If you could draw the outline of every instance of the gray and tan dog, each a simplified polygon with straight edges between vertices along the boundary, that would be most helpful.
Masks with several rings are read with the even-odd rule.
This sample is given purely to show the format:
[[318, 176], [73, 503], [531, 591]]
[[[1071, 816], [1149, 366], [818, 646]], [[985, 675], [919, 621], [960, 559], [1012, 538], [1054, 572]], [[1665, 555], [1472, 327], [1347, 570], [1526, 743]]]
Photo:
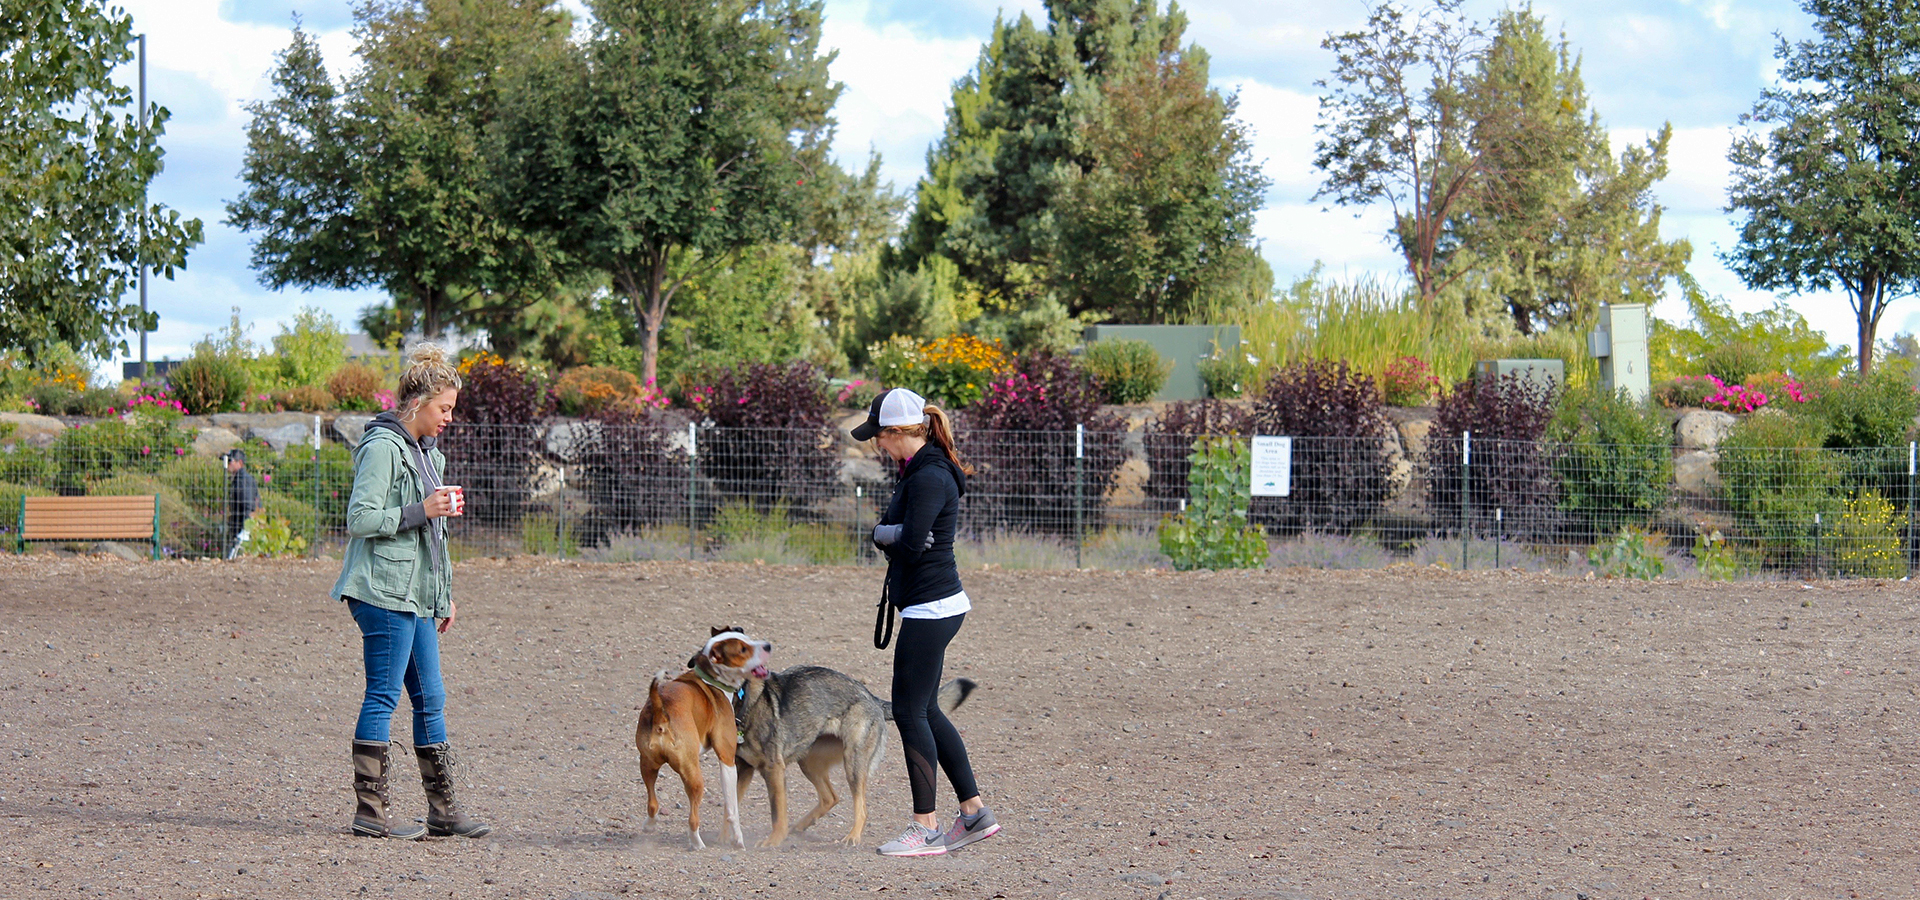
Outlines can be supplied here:
[[[867, 820], [866, 795], [868, 781], [875, 776], [885, 754], [887, 723], [893, 719], [892, 705], [874, 695], [864, 684], [838, 671], [818, 666], [800, 666], [763, 677], [755, 672], [746, 682], [746, 697], [734, 707], [740, 736], [735, 755], [738, 797], [742, 803], [756, 769], [767, 781], [773, 828], [760, 847], [778, 847], [789, 834], [786, 780], [786, 766], [796, 762], [815, 789], [818, 804], [793, 827], [793, 831], [805, 831], [841, 801], [827, 775], [836, 762], [843, 768], [853, 806], [853, 821], [848, 835], [840, 842], [848, 846], [859, 845]], [[971, 679], [957, 678], [941, 686], [936, 699], [943, 712], [958, 708], [977, 686]]]

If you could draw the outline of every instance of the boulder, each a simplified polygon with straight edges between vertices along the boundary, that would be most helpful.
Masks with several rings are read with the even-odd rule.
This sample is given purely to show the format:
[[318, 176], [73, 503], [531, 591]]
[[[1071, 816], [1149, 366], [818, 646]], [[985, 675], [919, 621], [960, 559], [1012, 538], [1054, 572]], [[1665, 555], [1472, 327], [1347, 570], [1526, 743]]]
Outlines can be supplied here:
[[1409, 418], [1397, 423], [1397, 428], [1401, 451], [1409, 461], [1424, 460], [1434, 423], [1432, 418]]
[[1679, 449], [1689, 451], [1716, 451], [1719, 444], [1727, 437], [1738, 420], [1731, 414], [1714, 410], [1694, 409], [1682, 415], [1675, 425], [1676, 443]]
[[529, 480], [530, 498], [539, 499], [549, 497], [562, 489], [566, 482], [566, 473], [562, 467], [545, 461], [536, 462]]
[[277, 452], [284, 452], [289, 446], [305, 444], [311, 442], [314, 432], [314, 427], [311, 417], [305, 423], [274, 426], [253, 426], [246, 431], [246, 439], [263, 441]]
[[311, 428], [314, 417], [312, 413], [286, 412], [277, 413], [217, 413], [210, 417], [213, 425], [230, 429], [243, 434], [254, 428], [278, 428], [295, 424]]
[[1150, 469], [1144, 458], [1129, 458], [1120, 465], [1117, 471], [1115, 481], [1107, 496], [1107, 502], [1111, 507], [1132, 509], [1142, 507], [1146, 500], [1144, 487], [1150, 475]]
[[374, 416], [370, 414], [358, 413], [342, 413], [333, 420], [332, 429], [336, 437], [349, 448], [357, 445]]
[[1716, 452], [1696, 450], [1680, 453], [1674, 459], [1675, 485], [1680, 492], [1700, 497], [1712, 497], [1723, 483], [1717, 473], [1717, 462], [1718, 456]]
[[14, 426], [11, 430], [1, 427], [0, 444], [9, 445], [23, 444], [36, 447], [42, 447], [52, 444], [69, 427], [58, 418], [34, 414], [16, 413], [0, 413], [0, 427], [9, 424]]
[[547, 454], [564, 463], [576, 462], [583, 451], [599, 434], [603, 423], [589, 420], [565, 420], [552, 422], [546, 429], [545, 446]]
[[225, 428], [214, 426], [199, 428], [192, 446], [192, 451], [196, 456], [217, 457], [241, 443], [241, 436]]

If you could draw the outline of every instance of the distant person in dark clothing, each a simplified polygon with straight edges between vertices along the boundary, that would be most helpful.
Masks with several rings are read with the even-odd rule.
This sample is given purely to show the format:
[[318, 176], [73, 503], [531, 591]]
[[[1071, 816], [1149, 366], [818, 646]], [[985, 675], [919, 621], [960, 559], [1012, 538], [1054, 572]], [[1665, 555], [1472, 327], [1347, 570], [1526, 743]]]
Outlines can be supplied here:
[[259, 506], [258, 486], [255, 477], [246, 467], [246, 456], [244, 450], [235, 447], [220, 457], [230, 475], [227, 496], [227, 534], [231, 543], [225, 558], [234, 559], [249, 536], [246, 526], [247, 520]]

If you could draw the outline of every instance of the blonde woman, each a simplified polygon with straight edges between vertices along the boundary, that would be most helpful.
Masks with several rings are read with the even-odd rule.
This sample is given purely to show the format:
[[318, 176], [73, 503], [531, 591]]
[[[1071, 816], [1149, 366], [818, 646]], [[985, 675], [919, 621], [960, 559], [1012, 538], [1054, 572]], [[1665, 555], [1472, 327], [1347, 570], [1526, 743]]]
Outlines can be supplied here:
[[[867, 420], [850, 432], [857, 441], [871, 440], [901, 467], [901, 475], [872, 539], [889, 559], [874, 643], [884, 650], [883, 624], [891, 628], [891, 609], [898, 609], [901, 619], [894, 660], [891, 701], [904, 747], [913, 805], [913, 822], [901, 836], [876, 848], [884, 856], [925, 856], [942, 854], [997, 834], [1000, 828], [991, 810], [982, 804], [963, 740], [936, 703], [946, 652], [972, 605], [959, 580], [953, 549], [959, 506], [971, 469], [960, 457], [948, 416], [913, 391], [895, 387], [873, 400]], [[947, 832], [937, 829], [935, 771], [944, 771], [959, 801], [959, 814]]]
[[[353, 453], [354, 482], [347, 514], [348, 543], [342, 571], [330, 595], [346, 603], [363, 636], [365, 692], [352, 744], [356, 806], [351, 828], [356, 834], [414, 840], [429, 834], [478, 837], [489, 833], [491, 825], [465, 815], [456, 802], [444, 715], [446, 695], [440, 672], [438, 636], [452, 627], [456, 617], [446, 540], [447, 518], [462, 514], [463, 499], [442, 484], [446, 458], [436, 446], [438, 436], [451, 420], [462, 380], [441, 346], [420, 343], [409, 352], [410, 365], [400, 379], [395, 408], [373, 419]], [[430, 808], [425, 827], [391, 816], [388, 785], [390, 724], [403, 687], [412, 706], [414, 747]]]

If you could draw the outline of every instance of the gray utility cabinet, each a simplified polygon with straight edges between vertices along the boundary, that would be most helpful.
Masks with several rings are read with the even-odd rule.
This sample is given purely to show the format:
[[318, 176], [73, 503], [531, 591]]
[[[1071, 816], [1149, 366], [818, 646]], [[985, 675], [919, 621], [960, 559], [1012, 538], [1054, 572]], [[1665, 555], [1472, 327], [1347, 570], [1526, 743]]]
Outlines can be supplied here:
[[1497, 359], [1477, 361], [1474, 372], [1476, 378], [1498, 378], [1510, 375], [1517, 375], [1523, 380], [1541, 387], [1550, 392], [1556, 391], [1565, 385], [1565, 363], [1559, 359]]
[[1225, 353], [1241, 352], [1239, 325], [1093, 325], [1083, 331], [1083, 340], [1088, 344], [1104, 340], [1139, 340], [1150, 344], [1162, 359], [1174, 363], [1166, 381], [1153, 399], [1163, 401], [1200, 399], [1206, 397], [1206, 390], [1197, 368], [1198, 361], [1212, 352], [1216, 342]]
[[1645, 400], [1650, 394], [1647, 307], [1643, 304], [1603, 304], [1599, 307], [1597, 327], [1589, 336], [1589, 351], [1598, 362], [1602, 387], [1611, 392], [1626, 391], [1631, 399], [1637, 402]]

